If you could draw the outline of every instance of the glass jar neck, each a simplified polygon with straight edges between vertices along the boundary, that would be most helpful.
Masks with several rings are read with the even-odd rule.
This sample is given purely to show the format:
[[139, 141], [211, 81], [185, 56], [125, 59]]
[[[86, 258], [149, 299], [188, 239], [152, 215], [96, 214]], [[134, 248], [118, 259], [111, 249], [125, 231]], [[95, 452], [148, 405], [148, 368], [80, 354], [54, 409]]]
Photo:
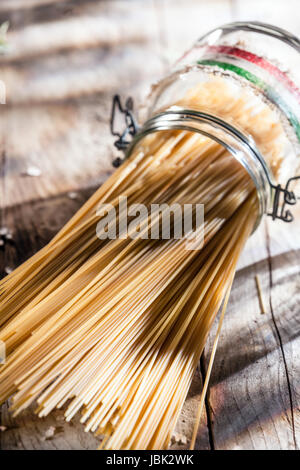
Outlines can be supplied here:
[[273, 179], [270, 169], [256, 146], [252, 137], [241, 132], [240, 130], [216, 116], [197, 110], [191, 109], [187, 109], [177, 106], [172, 107], [150, 118], [142, 127], [136, 135], [126, 152], [127, 156], [131, 154], [134, 147], [142, 138], [151, 133], [170, 130], [181, 130], [199, 133], [214, 140], [228, 150], [245, 169], [251, 178], [256, 188], [259, 207], [259, 213], [257, 222], [255, 228], [256, 229], [260, 222], [262, 217], [267, 211], [271, 204], [272, 194], [271, 186]]

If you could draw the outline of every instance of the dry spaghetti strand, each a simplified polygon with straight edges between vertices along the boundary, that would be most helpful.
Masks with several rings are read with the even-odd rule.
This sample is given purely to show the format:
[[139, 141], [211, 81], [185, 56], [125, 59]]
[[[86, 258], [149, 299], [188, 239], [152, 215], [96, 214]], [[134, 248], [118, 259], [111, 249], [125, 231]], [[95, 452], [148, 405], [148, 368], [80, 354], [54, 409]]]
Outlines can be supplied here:
[[[182, 131], [166, 131], [147, 136], [136, 148], [132, 156], [91, 198], [49, 244], [0, 282], [0, 339], [6, 343], [8, 355], [6, 364], [0, 370], [0, 401], [13, 395], [12, 409], [16, 415], [36, 400], [41, 418], [56, 408], [65, 407], [65, 417], [69, 421], [80, 411], [87, 430], [105, 435], [102, 447], [109, 449], [163, 449], [167, 447], [212, 324], [229, 290], [239, 256], [254, 226], [257, 215], [257, 201], [254, 187], [248, 175], [229, 153], [217, 144], [200, 135]], [[119, 196], [127, 196], [128, 204], [190, 204], [203, 203], [205, 208], [203, 232], [204, 241], [202, 249], [187, 250], [188, 233], [179, 239], [150, 239], [142, 236], [161, 224], [162, 213], [153, 218], [146, 214], [140, 221], [140, 237], [131, 238], [133, 228], [129, 228], [128, 236], [110, 240], [103, 235], [104, 229], [98, 227], [102, 217], [96, 214], [100, 203], [109, 203], [116, 213], [117, 223], [123, 215], [118, 206]]]

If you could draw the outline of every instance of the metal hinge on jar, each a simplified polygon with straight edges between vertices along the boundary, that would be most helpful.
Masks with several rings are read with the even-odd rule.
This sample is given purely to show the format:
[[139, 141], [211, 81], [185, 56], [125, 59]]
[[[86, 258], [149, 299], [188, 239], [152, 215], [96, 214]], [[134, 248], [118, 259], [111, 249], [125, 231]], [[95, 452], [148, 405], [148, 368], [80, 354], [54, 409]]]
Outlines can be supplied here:
[[[138, 130], [138, 126], [135, 118], [133, 114], [133, 108], [134, 106], [133, 99], [130, 97], [126, 99], [125, 106], [122, 105], [121, 100], [119, 95], [114, 95], [113, 100], [110, 122], [110, 126], [111, 132], [113, 136], [117, 136], [118, 138], [114, 143], [115, 147], [119, 150], [126, 151], [126, 150], [130, 142], [127, 137], [134, 137]], [[115, 131], [115, 124], [116, 116], [118, 111], [124, 115], [125, 123], [125, 129], [121, 132]], [[118, 167], [121, 165], [124, 159], [118, 158], [113, 161], [113, 166]]]

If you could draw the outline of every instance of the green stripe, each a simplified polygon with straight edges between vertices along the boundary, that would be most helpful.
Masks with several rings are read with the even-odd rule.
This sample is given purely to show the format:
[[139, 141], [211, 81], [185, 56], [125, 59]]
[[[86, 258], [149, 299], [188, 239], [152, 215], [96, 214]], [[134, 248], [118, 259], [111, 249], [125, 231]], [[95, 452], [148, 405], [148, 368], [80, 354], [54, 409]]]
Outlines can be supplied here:
[[300, 142], [300, 125], [297, 117], [291, 110], [287, 104], [283, 101], [278, 93], [271, 87], [258, 77], [252, 73], [242, 68], [232, 64], [226, 62], [222, 62], [214, 60], [201, 60], [196, 63], [202, 65], [217, 66], [217, 67], [233, 72], [249, 81], [260, 88], [263, 89], [267, 97], [278, 106], [287, 117], [289, 121], [293, 127], [296, 133], [298, 139]]

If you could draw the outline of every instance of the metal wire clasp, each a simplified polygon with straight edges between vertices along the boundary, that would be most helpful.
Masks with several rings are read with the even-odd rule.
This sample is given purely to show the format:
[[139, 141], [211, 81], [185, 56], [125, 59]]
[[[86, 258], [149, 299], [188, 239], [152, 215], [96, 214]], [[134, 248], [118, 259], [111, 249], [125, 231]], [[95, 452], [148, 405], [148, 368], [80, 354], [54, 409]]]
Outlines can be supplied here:
[[[300, 198], [295, 196], [294, 192], [289, 189], [290, 185], [293, 181], [300, 180], [300, 176], [296, 176], [298, 177], [293, 177], [289, 179], [287, 183], [285, 188], [282, 188], [280, 184], [276, 186], [271, 183], [270, 184], [273, 190], [275, 191], [274, 196], [272, 212], [268, 214], [274, 220], [279, 219], [285, 222], [291, 222], [295, 219], [293, 215], [289, 209], [286, 209], [286, 205], [294, 206]], [[281, 197], [283, 196], [283, 202], [279, 208]]]
[[[138, 126], [135, 118], [133, 114], [133, 108], [134, 106], [133, 99], [130, 97], [126, 99], [125, 106], [122, 106], [121, 100], [119, 95], [114, 95], [113, 100], [111, 113], [110, 124], [110, 129], [113, 136], [117, 136], [118, 138], [114, 143], [115, 147], [119, 150], [125, 151], [130, 143], [129, 136], [133, 137], [138, 131]], [[121, 132], [115, 131], [115, 123], [117, 111], [124, 115], [125, 121], [125, 129]], [[117, 158], [113, 163], [114, 166], [120, 166], [123, 160], [121, 158]]]

